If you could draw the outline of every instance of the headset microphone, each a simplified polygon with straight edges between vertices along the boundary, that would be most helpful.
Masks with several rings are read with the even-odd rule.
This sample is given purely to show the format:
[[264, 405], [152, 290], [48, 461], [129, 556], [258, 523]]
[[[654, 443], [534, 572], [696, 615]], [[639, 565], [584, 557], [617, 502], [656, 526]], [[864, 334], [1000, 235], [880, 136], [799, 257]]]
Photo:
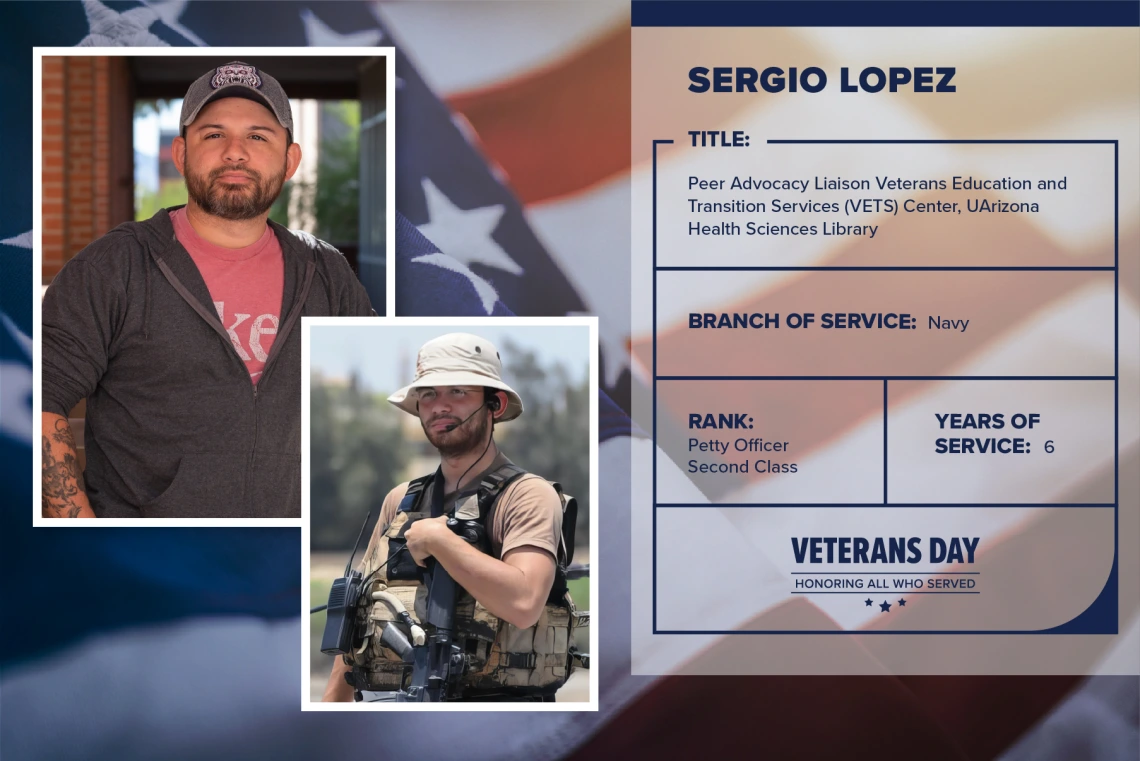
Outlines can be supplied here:
[[[497, 412], [500, 407], [500, 399], [495, 395], [486, 395], [483, 404], [478, 407], [468, 416], [458, 423], [450, 424], [445, 428], [445, 432], [450, 432], [463, 425], [478, 413], [485, 406], [493, 413]], [[418, 401], [417, 403], [417, 412], [418, 410]]]
[[463, 425], [473, 417], [480, 412], [481, 409], [485, 406], [489, 406], [486, 400], [483, 404], [477, 407], [475, 411], [458, 423], [448, 425], [445, 429], [446, 432], [450, 432]]

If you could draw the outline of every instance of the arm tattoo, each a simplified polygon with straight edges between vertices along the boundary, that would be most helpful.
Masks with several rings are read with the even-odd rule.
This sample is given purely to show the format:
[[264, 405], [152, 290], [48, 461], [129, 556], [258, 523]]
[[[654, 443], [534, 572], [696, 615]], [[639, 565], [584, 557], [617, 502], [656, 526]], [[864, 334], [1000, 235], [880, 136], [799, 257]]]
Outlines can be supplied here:
[[[42, 436], [42, 512], [45, 517], [78, 517], [83, 507], [75, 501], [79, 495], [83, 494], [84, 486], [82, 475], [78, 463], [75, 443], [70, 425], [66, 419], [56, 420], [54, 432]], [[64, 449], [62, 459], [56, 457], [52, 447], [52, 442], [63, 445]]]

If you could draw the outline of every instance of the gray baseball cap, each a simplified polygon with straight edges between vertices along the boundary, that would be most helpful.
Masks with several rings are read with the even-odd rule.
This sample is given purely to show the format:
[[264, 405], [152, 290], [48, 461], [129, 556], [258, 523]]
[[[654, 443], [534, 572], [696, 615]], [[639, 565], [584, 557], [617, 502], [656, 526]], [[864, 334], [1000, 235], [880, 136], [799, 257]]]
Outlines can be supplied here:
[[273, 112], [280, 124], [288, 131], [290, 140], [292, 139], [293, 123], [289, 101], [282, 87], [276, 79], [255, 67], [239, 61], [234, 61], [212, 70], [198, 78], [189, 88], [183, 101], [180, 120], [183, 130], [194, 122], [202, 108], [212, 101], [227, 97], [242, 97], [261, 103]]

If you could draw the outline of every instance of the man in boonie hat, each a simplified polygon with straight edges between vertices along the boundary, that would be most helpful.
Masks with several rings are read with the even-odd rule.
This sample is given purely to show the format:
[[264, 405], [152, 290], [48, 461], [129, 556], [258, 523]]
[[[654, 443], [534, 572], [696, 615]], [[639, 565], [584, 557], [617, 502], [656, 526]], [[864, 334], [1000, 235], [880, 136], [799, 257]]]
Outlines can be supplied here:
[[[403, 411], [418, 418], [429, 443], [440, 453], [440, 465], [433, 477], [402, 483], [387, 494], [363, 559], [365, 576], [388, 560], [388, 540], [401, 535], [415, 563], [422, 566], [433, 556], [460, 586], [494, 616], [522, 630], [537, 625], [554, 583], [562, 529], [562, 499], [548, 481], [513, 465], [493, 441], [494, 426], [517, 418], [524, 412], [521, 397], [501, 378], [502, 362], [496, 347], [484, 337], [454, 332], [425, 343], [418, 353], [415, 380], [388, 397], [388, 401]], [[447, 526], [448, 515], [478, 514], [489, 484], [504, 484], [480, 519], [488, 539], [483, 552]], [[355, 690], [344, 677], [353, 667], [339, 657], [334, 664], [324, 701], [351, 701]], [[407, 512], [439, 517], [423, 517], [406, 526]], [[364, 669], [374, 674], [385, 667], [374, 664]], [[408, 500], [409, 487], [423, 490]]]

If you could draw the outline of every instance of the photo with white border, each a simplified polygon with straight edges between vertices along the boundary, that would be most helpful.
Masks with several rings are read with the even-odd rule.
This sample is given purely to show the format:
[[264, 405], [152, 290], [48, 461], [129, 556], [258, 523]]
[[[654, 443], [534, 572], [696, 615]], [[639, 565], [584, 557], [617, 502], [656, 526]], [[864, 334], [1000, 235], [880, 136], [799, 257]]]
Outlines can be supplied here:
[[[336, 98], [360, 102], [354, 127], [360, 162], [359, 176], [341, 185], [360, 183], [360, 231], [354, 260], [377, 314], [393, 313], [395, 300], [395, 50], [391, 47], [64, 47], [33, 49], [33, 254], [32, 411], [43, 409], [43, 296], [51, 279], [84, 246], [139, 214], [140, 183], [150, 176], [159, 203], [167, 183], [170, 168], [157, 160], [170, 152], [170, 124], [159, 125], [160, 117], [177, 117], [178, 101], [196, 75], [186, 76], [230, 61], [267, 62], [287, 63], [301, 89], [286, 88], [294, 117], [294, 144], [303, 143], [304, 153], [293, 188], [318, 187], [317, 171], [320, 155], [319, 135], [345, 127], [330, 123], [322, 104]], [[214, 526], [299, 527], [300, 517], [110, 517], [76, 523], [43, 515], [42, 447], [32, 446], [33, 526]], [[139, 172], [140, 101], [149, 96], [158, 104], [142, 131], [153, 131], [156, 148], [164, 138], [153, 168]], [[83, 469], [85, 427], [82, 402], [68, 416], [80, 459], [77, 470]], [[294, 196], [304, 203], [305, 193], [298, 190], [289, 197], [289, 228], [305, 230], [304, 219], [318, 201], [294, 209]], [[61, 78], [50, 66], [58, 67], [60, 59], [80, 71], [94, 70], [102, 75]], [[91, 209], [96, 223], [67, 229], [84, 206]], [[78, 114], [71, 117], [88, 136], [74, 137], [68, 124], [69, 108]], [[40, 414], [33, 414], [33, 441], [41, 440], [43, 423]], [[96, 180], [74, 191], [83, 175]], [[194, 59], [208, 59], [196, 67]], [[45, 215], [45, 203], [54, 204]], [[292, 224], [298, 214], [303, 223]]]
[[[302, 710], [353, 710], [598, 711], [597, 663], [590, 657], [598, 651], [598, 622], [589, 607], [598, 597], [598, 322], [596, 317], [388, 318], [384, 319], [303, 318], [303, 439], [302, 609], [311, 619], [301, 630]], [[382, 608], [397, 611], [396, 603], [338, 604], [341, 590], [356, 586], [350, 596], [380, 599], [390, 578], [374, 576], [387, 562], [378, 563], [389, 525], [380, 516], [428, 508], [404, 499], [407, 481], [442, 470], [441, 455], [451, 443], [455, 462], [486, 468], [497, 455], [486, 448], [492, 443], [516, 465], [560, 486], [588, 510], [578, 509], [572, 556], [566, 559], [570, 604], [580, 628], [571, 626], [563, 680], [548, 699], [523, 702], [511, 698], [480, 702], [487, 681], [472, 682], [474, 672], [486, 676], [491, 655], [499, 656], [504, 630], [523, 631], [499, 618], [494, 647], [463, 637], [462, 615], [452, 608], [459, 671], [446, 688], [452, 695], [473, 689], [464, 698], [435, 700], [413, 684], [420, 667], [410, 665], [430, 651], [435, 627], [427, 626], [427, 641], [400, 619], [406, 645], [403, 661], [379, 643], [381, 623], [369, 635], [357, 626]], [[387, 658], [401, 683], [390, 690], [359, 691], [339, 680], [347, 669], [346, 650], [356, 653], [364, 670], [369, 656]], [[471, 387], [454, 393], [470, 397], [453, 403], [441, 397], [460, 385], [415, 386], [415, 379], [459, 381], [473, 359], [469, 336], [477, 353], [488, 343], [500, 357], [471, 378]], [[494, 500], [486, 511], [488, 540], [502, 546], [507, 529], [495, 537]], [[435, 611], [435, 599], [424, 593], [411, 612], [414, 623], [423, 623], [424, 602]], [[483, 386], [485, 396], [496, 389], [497, 403], [488, 395], [475, 400], [473, 386]], [[473, 479], [455, 474], [464, 496]], [[429, 556], [423, 562], [429, 572], [444, 564]], [[401, 554], [385, 539], [389, 561]], [[532, 673], [525, 684], [548, 683]], [[515, 685], [523, 669], [508, 668], [512, 673]], [[484, 489], [491, 470], [481, 470]], [[431, 581], [422, 575], [422, 593]], [[500, 426], [489, 419], [508, 418]], [[469, 436], [460, 447], [456, 436]]]

